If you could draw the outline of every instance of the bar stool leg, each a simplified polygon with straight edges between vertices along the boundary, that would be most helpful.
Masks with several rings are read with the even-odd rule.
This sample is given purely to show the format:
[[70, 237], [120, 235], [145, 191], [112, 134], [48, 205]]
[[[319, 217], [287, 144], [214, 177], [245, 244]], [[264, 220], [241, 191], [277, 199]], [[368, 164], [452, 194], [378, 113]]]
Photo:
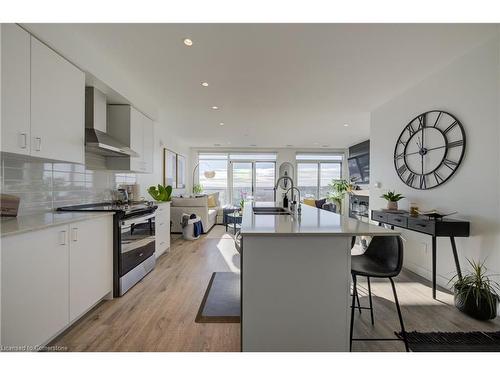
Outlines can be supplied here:
[[373, 310], [372, 299], [371, 288], [370, 277], [367, 277], [368, 288], [369, 294], [369, 303], [371, 318], [371, 322], [373, 326], [374, 324], [374, 315]]
[[[350, 331], [350, 339], [349, 350], [351, 353], [352, 349], [353, 327], [354, 323], [354, 319], [355, 301], [355, 294], [354, 291], [352, 295], [351, 312]], [[353, 279], [353, 290], [356, 290], [356, 276], [354, 275], [352, 275]]]
[[361, 314], [362, 312], [360, 303], [359, 299], [359, 295], [358, 295], [356, 283], [354, 283], [354, 279], [355, 277], [356, 276], [352, 275], [353, 281], [353, 295], [357, 296], [356, 297], [356, 300], [358, 305], [359, 313]]
[[390, 277], [389, 279], [391, 283], [395, 301], [397, 309], [399, 319], [402, 333], [403, 339], [405, 346], [406, 351], [409, 352], [409, 349], [404, 325], [401, 311], [398, 299], [394, 282], [392, 278]]

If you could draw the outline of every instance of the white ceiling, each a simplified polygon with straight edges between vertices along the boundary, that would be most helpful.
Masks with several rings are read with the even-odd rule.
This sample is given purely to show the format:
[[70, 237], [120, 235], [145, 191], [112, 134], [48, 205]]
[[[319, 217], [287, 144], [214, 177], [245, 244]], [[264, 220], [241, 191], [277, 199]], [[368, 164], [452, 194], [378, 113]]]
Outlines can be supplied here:
[[[169, 129], [171, 133], [192, 147], [207, 147], [216, 144], [247, 147], [252, 144], [262, 147], [318, 147], [325, 145], [336, 148], [343, 148], [369, 137], [369, 112], [472, 48], [497, 34], [497, 25], [379, 24], [26, 24], [25, 27], [81, 67], [100, 79]], [[182, 42], [186, 36], [194, 41], [193, 47], [186, 47]], [[209, 88], [201, 87], [201, 81], [209, 81]], [[219, 111], [210, 110], [212, 105], [221, 106]]]

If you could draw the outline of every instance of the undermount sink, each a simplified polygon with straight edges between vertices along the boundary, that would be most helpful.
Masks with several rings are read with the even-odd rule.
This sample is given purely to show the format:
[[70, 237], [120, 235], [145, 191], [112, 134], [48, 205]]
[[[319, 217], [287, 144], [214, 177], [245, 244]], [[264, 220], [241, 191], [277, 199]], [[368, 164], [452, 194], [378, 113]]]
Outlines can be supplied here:
[[290, 215], [289, 211], [281, 207], [253, 207], [253, 213], [257, 215]]

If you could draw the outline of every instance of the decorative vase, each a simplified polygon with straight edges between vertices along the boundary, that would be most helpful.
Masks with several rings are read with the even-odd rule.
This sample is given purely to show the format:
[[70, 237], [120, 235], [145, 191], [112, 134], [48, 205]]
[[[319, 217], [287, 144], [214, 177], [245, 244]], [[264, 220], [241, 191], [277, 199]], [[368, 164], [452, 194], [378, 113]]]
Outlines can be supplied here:
[[392, 201], [388, 201], [387, 205], [387, 209], [389, 210], [393, 210], [394, 211], [398, 210], [398, 202]]

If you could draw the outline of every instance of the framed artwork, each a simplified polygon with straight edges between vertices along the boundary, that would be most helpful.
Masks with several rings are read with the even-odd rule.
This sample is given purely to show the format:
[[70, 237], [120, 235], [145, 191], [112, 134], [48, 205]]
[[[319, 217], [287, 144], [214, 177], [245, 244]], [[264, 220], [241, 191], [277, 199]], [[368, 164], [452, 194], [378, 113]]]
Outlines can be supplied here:
[[177, 154], [177, 188], [180, 189], [184, 189], [186, 186], [186, 159], [184, 156]]
[[165, 148], [164, 151], [164, 161], [163, 166], [164, 164], [163, 177], [163, 183], [165, 186], [170, 185], [174, 188], [178, 187], [177, 186], [177, 154]]

